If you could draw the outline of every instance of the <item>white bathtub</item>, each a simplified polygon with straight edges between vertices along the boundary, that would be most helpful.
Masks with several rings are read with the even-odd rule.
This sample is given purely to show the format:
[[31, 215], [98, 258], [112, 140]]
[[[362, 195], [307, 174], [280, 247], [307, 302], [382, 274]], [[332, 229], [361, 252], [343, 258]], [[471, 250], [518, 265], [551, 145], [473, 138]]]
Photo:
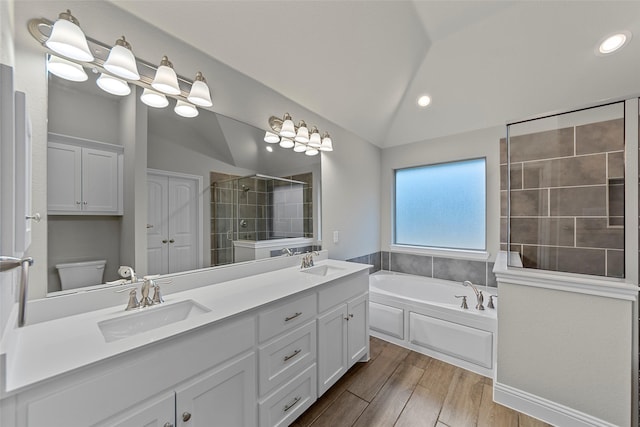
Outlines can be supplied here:
[[[417, 276], [380, 271], [370, 276], [370, 323], [371, 335], [486, 376], [492, 377], [495, 363], [495, 336], [497, 320], [497, 310], [487, 308], [489, 295], [497, 295], [497, 288], [478, 287], [483, 292], [485, 311], [475, 309], [476, 297], [472, 289], [464, 286], [460, 283]], [[467, 295], [468, 310], [461, 308], [461, 300], [456, 295]], [[497, 308], [497, 299], [493, 303]]]

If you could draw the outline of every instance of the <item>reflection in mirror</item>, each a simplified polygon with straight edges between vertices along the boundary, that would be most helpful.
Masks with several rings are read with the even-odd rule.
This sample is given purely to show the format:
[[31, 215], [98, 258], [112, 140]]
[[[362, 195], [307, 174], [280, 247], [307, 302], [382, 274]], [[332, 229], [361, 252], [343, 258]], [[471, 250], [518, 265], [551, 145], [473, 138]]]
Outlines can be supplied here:
[[[48, 122], [49, 140], [48, 163], [48, 292], [72, 292], [79, 287], [117, 280], [119, 265], [132, 265], [139, 274], [169, 273], [279, 255], [284, 247], [299, 251], [310, 250], [318, 240], [320, 219], [319, 188], [320, 156], [307, 156], [263, 142], [264, 130], [203, 109], [195, 119], [176, 116], [171, 105], [163, 109], [148, 108], [136, 99], [136, 109], [128, 108], [140, 92], [134, 89], [127, 98], [106, 94], [95, 85], [96, 75], [87, 69], [88, 80], [79, 84], [49, 75]], [[130, 224], [141, 224], [133, 218], [141, 213], [131, 212], [131, 200], [147, 200], [146, 229], [147, 240], [141, 248], [132, 249]], [[133, 160], [135, 171], [147, 170], [145, 186], [135, 186], [133, 172], [125, 166]], [[135, 261], [141, 252], [147, 261], [146, 271], [136, 268]], [[60, 278], [63, 270], [76, 276], [75, 282]], [[132, 122], [135, 129], [135, 142], [125, 130]], [[127, 144], [136, 146], [134, 160]], [[68, 198], [68, 204], [53, 203]]]

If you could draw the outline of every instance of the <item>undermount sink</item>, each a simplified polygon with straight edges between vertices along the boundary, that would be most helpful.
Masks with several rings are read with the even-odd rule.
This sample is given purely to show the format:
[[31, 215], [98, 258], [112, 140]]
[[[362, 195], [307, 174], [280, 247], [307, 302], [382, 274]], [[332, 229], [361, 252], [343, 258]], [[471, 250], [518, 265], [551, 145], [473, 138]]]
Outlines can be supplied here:
[[125, 338], [145, 332], [190, 318], [202, 314], [209, 312], [210, 310], [198, 304], [191, 300], [186, 300], [174, 304], [157, 306], [143, 309], [134, 313], [113, 319], [98, 322], [98, 326], [104, 337], [106, 342], [110, 342]]
[[328, 265], [321, 265], [299, 270], [303, 273], [315, 275], [320, 276], [325, 276], [333, 274], [344, 270], [341, 268]]

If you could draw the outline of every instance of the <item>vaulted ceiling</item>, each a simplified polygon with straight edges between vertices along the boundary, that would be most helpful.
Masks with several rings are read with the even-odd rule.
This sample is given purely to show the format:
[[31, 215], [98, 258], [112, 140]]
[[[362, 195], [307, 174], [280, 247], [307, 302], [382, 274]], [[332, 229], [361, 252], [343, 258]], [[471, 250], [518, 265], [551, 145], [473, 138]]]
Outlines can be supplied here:
[[[640, 93], [640, 1], [428, 1], [424, 0], [352, 1], [293, 1], [279, 0], [241, 1], [111, 0], [113, 4], [235, 69], [332, 122], [381, 147], [389, 147], [482, 128], [503, 125], [508, 121], [552, 111], [574, 108], [602, 100]], [[606, 36], [620, 30], [629, 30], [635, 37], [620, 51], [605, 57], [594, 54], [597, 43]], [[418, 108], [415, 99], [425, 92], [434, 100], [428, 108]]]

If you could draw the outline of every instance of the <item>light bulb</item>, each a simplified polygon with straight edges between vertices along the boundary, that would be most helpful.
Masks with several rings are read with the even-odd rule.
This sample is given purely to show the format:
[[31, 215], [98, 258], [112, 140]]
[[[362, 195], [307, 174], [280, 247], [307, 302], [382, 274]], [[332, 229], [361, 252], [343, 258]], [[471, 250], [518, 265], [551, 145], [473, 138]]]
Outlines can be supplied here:
[[321, 146], [318, 149], [321, 151], [333, 151], [332, 142], [332, 141], [327, 131], [323, 134]]
[[307, 145], [296, 141], [294, 147], [293, 146], [293, 151], [298, 152], [305, 152], [307, 149]]
[[311, 147], [310, 147], [305, 151], [305, 155], [310, 156], [314, 156], [318, 154], [319, 152], [319, 150], [315, 148]]
[[305, 144], [309, 142], [309, 132], [305, 122], [301, 120], [299, 123], [298, 127], [298, 131], [295, 137], [295, 141]]
[[319, 148], [321, 145], [321, 140], [320, 135], [318, 129], [314, 126], [312, 130], [311, 136], [309, 140], [309, 146], [315, 148]]

